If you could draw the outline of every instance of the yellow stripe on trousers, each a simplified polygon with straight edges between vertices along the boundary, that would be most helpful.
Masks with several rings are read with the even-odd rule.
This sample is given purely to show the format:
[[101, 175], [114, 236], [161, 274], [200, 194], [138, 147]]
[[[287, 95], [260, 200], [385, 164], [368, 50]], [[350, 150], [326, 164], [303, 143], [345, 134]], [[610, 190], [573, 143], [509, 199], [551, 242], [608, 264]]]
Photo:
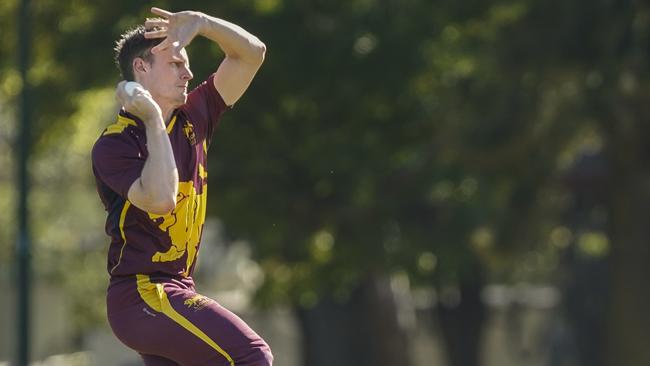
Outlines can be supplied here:
[[234, 366], [234, 362], [228, 353], [227, 353], [201, 330], [175, 310], [171, 305], [162, 284], [158, 283], [152, 283], [148, 275], [137, 275], [137, 289], [142, 299], [153, 309], [164, 314], [178, 324], [202, 340], [209, 345], [229, 361], [230, 365]]

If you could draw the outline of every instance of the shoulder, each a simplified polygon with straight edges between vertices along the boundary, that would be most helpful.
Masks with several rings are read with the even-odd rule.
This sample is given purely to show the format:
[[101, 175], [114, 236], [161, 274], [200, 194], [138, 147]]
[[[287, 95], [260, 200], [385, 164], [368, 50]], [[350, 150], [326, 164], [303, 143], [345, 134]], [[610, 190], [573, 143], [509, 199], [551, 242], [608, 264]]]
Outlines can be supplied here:
[[208, 117], [208, 113], [216, 111], [220, 112], [227, 108], [226, 104], [214, 85], [214, 73], [205, 80], [190, 92], [188, 95], [186, 103], [180, 108], [190, 115], [194, 115], [198, 114], [204, 117]]
[[141, 149], [142, 141], [146, 141], [146, 137], [143, 130], [140, 129], [134, 120], [124, 116], [119, 115], [114, 123], [107, 126], [95, 143], [92, 150], [92, 160], [95, 162], [107, 156], [114, 155], [121, 155], [130, 152], [137, 152]]
[[120, 134], [124, 133], [127, 129], [132, 128], [137, 128], [138, 124], [135, 119], [119, 114], [117, 118], [112, 124], [108, 125], [102, 134], [102, 137], [105, 136]]

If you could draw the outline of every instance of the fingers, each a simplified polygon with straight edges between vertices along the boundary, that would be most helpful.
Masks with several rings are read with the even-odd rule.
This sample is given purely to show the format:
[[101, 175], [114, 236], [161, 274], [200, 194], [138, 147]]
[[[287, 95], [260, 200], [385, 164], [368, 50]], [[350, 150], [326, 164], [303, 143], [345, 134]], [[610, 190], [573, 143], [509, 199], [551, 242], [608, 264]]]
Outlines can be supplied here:
[[169, 22], [167, 19], [157, 18], [147, 18], [145, 22], [145, 26], [148, 30], [155, 27], [166, 28], [169, 26]]
[[144, 36], [148, 39], [157, 38], [163, 38], [167, 36], [167, 30], [169, 26], [169, 21], [165, 19], [157, 18], [148, 18], [145, 22], [145, 28], [149, 30], [145, 32]]
[[116, 96], [120, 101], [124, 102], [128, 100], [133, 98], [138, 95], [141, 94], [149, 95], [147, 90], [140, 85], [134, 88], [131, 96], [126, 90], [126, 86], [129, 81], [123, 80], [117, 84], [116, 89]]
[[115, 97], [117, 101], [121, 106], [125, 106], [126, 105], [129, 98], [129, 97], [124, 88], [127, 82], [127, 81], [123, 80], [118, 83], [116, 89]]
[[151, 52], [154, 54], [162, 51], [170, 47], [177, 49], [181, 48], [180, 42], [178, 41], [171, 41], [170, 38], [167, 38], [164, 40], [159, 44], [151, 49]]
[[164, 50], [169, 47], [171, 43], [169, 40], [169, 38], [164, 39], [162, 42], [151, 49], [151, 53], [154, 54]]
[[154, 54], [158, 53], [170, 47], [171, 47], [177, 51], [183, 47], [179, 41], [171, 41], [170, 38], [165, 38], [161, 43], [151, 49], [151, 53]]
[[156, 7], [152, 7], [151, 10], [151, 12], [157, 15], [161, 16], [165, 18], [169, 18], [169, 17], [174, 14], [170, 12]]
[[145, 32], [144, 36], [148, 39], [155, 38], [162, 38], [167, 36], [167, 32], [166, 28], [161, 30], [149, 31]]
[[115, 89], [115, 95], [116, 93], [118, 97], [119, 96], [122, 94], [126, 94], [126, 92], [124, 90], [124, 85], [126, 85], [126, 80], [123, 80], [118, 83], [117, 82], [117, 86]]

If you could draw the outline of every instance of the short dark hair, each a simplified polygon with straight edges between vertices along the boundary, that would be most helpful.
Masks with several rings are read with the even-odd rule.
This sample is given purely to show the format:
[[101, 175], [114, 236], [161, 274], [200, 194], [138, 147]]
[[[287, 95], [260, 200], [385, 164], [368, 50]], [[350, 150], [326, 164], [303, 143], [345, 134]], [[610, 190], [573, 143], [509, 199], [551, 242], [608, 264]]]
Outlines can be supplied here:
[[139, 57], [151, 63], [153, 62], [153, 56], [150, 49], [161, 43], [164, 38], [157, 38], [147, 39], [144, 35], [146, 31], [155, 30], [158, 28], [146, 29], [142, 24], [124, 32], [116, 42], [115, 49], [115, 62], [123, 79], [130, 81], [135, 81], [132, 65], [134, 58]]

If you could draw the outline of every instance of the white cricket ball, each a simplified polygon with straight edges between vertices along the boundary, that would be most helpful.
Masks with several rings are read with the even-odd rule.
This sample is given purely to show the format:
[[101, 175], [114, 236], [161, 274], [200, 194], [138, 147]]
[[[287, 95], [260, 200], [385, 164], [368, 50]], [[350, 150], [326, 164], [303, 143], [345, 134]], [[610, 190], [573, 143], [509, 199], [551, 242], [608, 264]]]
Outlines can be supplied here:
[[143, 88], [141, 84], [140, 84], [136, 82], [130, 81], [126, 83], [124, 87], [125, 92], [130, 96], [133, 96], [134, 90], [137, 88]]

